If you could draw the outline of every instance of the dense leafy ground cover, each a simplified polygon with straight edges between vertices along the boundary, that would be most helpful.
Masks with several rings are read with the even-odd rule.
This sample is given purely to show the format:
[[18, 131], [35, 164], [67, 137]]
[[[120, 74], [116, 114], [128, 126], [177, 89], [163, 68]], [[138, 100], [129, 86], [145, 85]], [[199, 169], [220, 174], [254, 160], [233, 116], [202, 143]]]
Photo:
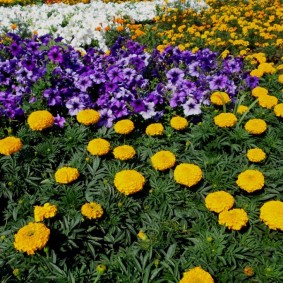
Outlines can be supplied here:
[[282, 62], [282, 3], [264, 1], [254, 2], [232, 1], [228, 4], [215, 1], [207, 3], [212, 7], [196, 14], [183, 3], [157, 11], [156, 18], [133, 24], [133, 19], [116, 18], [106, 31], [97, 29], [108, 46], [106, 52], [80, 44], [84, 49], [77, 50], [57, 35], [31, 35], [27, 22], [16, 23], [1, 37], [0, 52], [0, 270], [1, 282], [243, 282], [283, 282], [282, 249], [283, 212], [282, 191], [282, 132], [283, 105], [282, 100], [283, 67]]

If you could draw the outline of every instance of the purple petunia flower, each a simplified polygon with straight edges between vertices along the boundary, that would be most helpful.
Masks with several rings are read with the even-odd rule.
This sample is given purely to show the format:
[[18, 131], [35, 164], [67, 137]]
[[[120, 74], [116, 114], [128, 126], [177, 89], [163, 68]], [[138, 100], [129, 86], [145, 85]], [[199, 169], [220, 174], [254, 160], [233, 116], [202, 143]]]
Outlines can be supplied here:
[[228, 81], [228, 77], [224, 75], [215, 75], [217, 76], [213, 76], [211, 81], [209, 82], [209, 86], [211, 90], [219, 90], [224, 89]]
[[66, 102], [66, 106], [69, 110], [69, 114], [72, 116], [73, 116], [77, 115], [79, 111], [84, 109], [85, 107], [85, 106], [81, 101], [79, 97], [73, 97]]
[[60, 50], [59, 47], [55, 46], [53, 46], [48, 53], [48, 57], [52, 62], [57, 63], [62, 63], [63, 61], [63, 55]]
[[166, 76], [169, 82], [170, 82], [174, 85], [178, 84], [184, 77], [185, 76], [184, 71], [178, 68], [172, 68], [174, 69], [170, 69], [166, 74]]
[[194, 100], [193, 98], [189, 98], [182, 106], [183, 106], [184, 114], [185, 116], [196, 115], [201, 114], [201, 105]]
[[131, 104], [131, 105], [133, 108], [134, 113], [138, 113], [142, 111], [145, 111], [146, 109], [144, 101], [141, 99], [138, 99], [134, 100]]
[[64, 117], [61, 117], [58, 113], [57, 116], [54, 117], [54, 123], [55, 125], [61, 127], [59, 128], [63, 128], [66, 121]]

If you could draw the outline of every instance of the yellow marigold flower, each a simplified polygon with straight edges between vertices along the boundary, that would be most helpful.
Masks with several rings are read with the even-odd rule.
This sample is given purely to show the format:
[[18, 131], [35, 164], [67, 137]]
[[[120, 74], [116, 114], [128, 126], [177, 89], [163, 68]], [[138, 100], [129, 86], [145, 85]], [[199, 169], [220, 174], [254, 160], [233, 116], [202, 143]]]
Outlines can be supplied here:
[[110, 143], [106, 140], [101, 138], [97, 138], [92, 140], [88, 143], [87, 150], [93, 155], [102, 156], [107, 154], [110, 150]]
[[283, 103], [279, 103], [281, 104], [277, 104], [274, 108], [274, 112], [277, 117], [283, 117]]
[[188, 123], [187, 119], [179, 116], [175, 116], [177, 117], [172, 117], [170, 121], [170, 123], [171, 127], [175, 129], [176, 130], [182, 130], [188, 127]]
[[34, 251], [40, 250], [45, 247], [49, 239], [50, 234], [50, 230], [42, 223], [32, 223], [32, 222], [28, 224], [19, 229], [19, 231], [15, 234], [14, 241], [14, 245], [15, 249], [22, 252], [26, 252], [28, 255], [32, 255], [36, 252]]
[[63, 184], [67, 184], [72, 182], [76, 180], [79, 176], [80, 175], [78, 169], [70, 167], [63, 167], [59, 169], [58, 169], [55, 174], [55, 179], [57, 183]]
[[81, 211], [82, 215], [90, 219], [98, 219], [102, 217], [104, 212], [103, 209], [100, 204], [99, 204], [95, 202], [91, 202], [87, 203], [86, 202], [83, 206], [82, 204]]
[[262, 205], [260, 209], [260, 218], [270, 229], [275, 230], [283, 230], [283, 202], [281, 201], [277, 201], [271, 200]]
[[264, 96], [259, 96], [258, 98], [258, 102], [260, 106], [265, 108], [270, 109], [276, 105], [277, 105], [278, 101], [277, 97], [269, 95], [262, 95]]
[[252, 148], [254, 149], [249, 149], [246, 155], [249, 160], [249, 161], [254, 162], [259, 162], [263, 161], [266, 157], [266, 155], [264, 151], [262, 149], [258, 148]]
[[151, 161], [154, 168], [161, 171], [168, 169], [174, 166], [176, 161], [176, 157], [175, 156], [172, 152], [163, 150], [158, 152], [151, 157]]
[[78, 122], [79, 122], [87, 126], [93, 124], [97, 123], [99, 120], [100, 116], [99, 112], [96, 111], [92, 109], [90, 109], [80, 110], [76, 117]]
[[35, 222], [40, 222], [44, 220], [44, 219], [51, 218], [55, 216], [57, 212], [57, 208], [56, 205], [51, 205], [50, 203], [46, 203], [42, 206], [35, 206], [34, 209], [34, 218]]
[[283, 84], [283, 74], [282, 74], [278, 76], [278, 82]]
[[258, 69], [263, 71], [263, 73], [274, 74], [276, 72], [276, 68], [273, 67], [273, 63], [261, 63], [260, 65], [259, 63]]
[[232, 113], [222, 113], [214, 117], [214, 123], [219, 127], [224, 128], [233, 127], [237, 122], [237, 117]]
[[211, 102], [216, 105], [220, 106], [225, 104], [229, 102], [230, 102], [230, 98], [229, 96], [226, 92], [222, 92], [218, 91], [213, 93], [212, 94], [210, 97]]
[[225, 225], [228, 228], [234, 230], [239, 230], [243, 227], [247, 225], [249, 219], [247, 213], [242, 209], [232, 209], [230, 210], [226, 210], [222, 211], [219, 215], [218, 223], [221, 225]]
[[143, 231], [139, 231], [138, 235], [137, 233], [138, 238], [139, 238], [144, 241], [147, 240], [147, 236]]
[[151, 136], [155, 136], [162, 135], [164, 130], [164, 128], [162, 124], [160, 123], [153, 123], [149, 125], [148, 125], [146, 129], [146, 134]]
[[209, 210], [214, 212], [219, 213], [225, 210], [228, 210], [232, 208], [234, 204], [234, 199], [232, 195], [224, 191], [218, 191], [216, 192], [210, 193], [206, 196], [205, 201], [205, 205]]
[[179, 282], [180, 283], [194, 283], [198, 282], [205, 283], [214, 283], [214, 281], [212, 277], [208, 272], [204, 270], [200, 267], [195, 267], [183, 273], [183, 276]]
[[252, 89], [252, 96], [257, 97], [264, 95], [268, 95], [268, 90], [266, 88], [260, 87], [254, 87], [256, 88]]
[[115, 187], [122, 193], [126, 195], [129, 195], [138, 192], [143, 189], [143, 187], [145, 183], [145, 179], [143, 175], [135, 170], [123, 170], [115, 174], [114, 183]]
[[118, 121], [114, 126], [114, 129], [116, 133], [120, 134], [124, 134], [125, 135], [131, 133], [134, 129], [134, 124], [131, 120], [127, 119], [126, 119]]
[[16, 137], [11, 136], [0, 140], [0, 154], [6, 155], [10, 155], [19, 151], [23, 146], [23, 145], [20, 138], [16, 138]]
[[248, 107], [244, 105], [239, 105], [237, 111], [238, 114], [242, 114], [248, 110]]
[[184, 163], [177, 165], [174, 171], [174, 178], [177, 183], [190, 187], [191, 187], [197, 184], [202, 178], [202, 171], [200, 167], [194, 164]]
[[122, 145], [124, 146], [119, 146], [114, 148], [113, 153], [113, 154], [116, 159], [123, 160], [127, 160], [133, 158], [136, 153], [134, 148], [132, 146], [126, 145]]
[[236, 184], [242, 189], [249, 193], [262, 189], [264, 185], [264, 176], [260, 171], [251, 169], [248, 169], [239, 174], [237, 179]]
[[54, 122], [54, 118], [50, 112], [46, 110], [39, 110], [41, 111], [36, 111], [31, 113], [28, 118], [27, 121], [31, 129], [35, 131], [40, 131], [49, 127], [53, 126]]
[[243, 271], [246, 276], [250, 277], [254, 275], [254, 271], [252, 267], [250, 266], [246, 266]]
[[261, 119], [251, 119], [247, 121], [244, 127], [246, 131], [252, 134], [258, 135], [264, 133], [266, 131], [267, 127], [267, 125], [265, 121]]
[[262, 74], [264, 74], [262, 70], [256, 69], [255, 69], [251, 71], [250, 74], [252, 76], [254, 76], [260, 78], [264, 75]]

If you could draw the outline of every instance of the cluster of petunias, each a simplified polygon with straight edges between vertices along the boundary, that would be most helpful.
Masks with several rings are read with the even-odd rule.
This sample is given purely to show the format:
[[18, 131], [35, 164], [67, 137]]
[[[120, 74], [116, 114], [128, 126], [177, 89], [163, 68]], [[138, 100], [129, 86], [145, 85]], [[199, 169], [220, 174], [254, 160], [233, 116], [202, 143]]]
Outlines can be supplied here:
[[[250, 90], [257, 86], [258, 82], [254, 81], [243, 70], [243, 59], [230, 57], [224, 59], [220, 58], [218, 53], [205, 49], [194, 52], [169, 46], [161, 54], [156, 49], [149, 53], [139, 43], [120, 37], [111, 48], [107, 56], [100, 50], [92, 48], [86, 49], [84, 57], [71, 46], [62, 43], [62, 38], [53, 38], [49, 35], [35, 36], [30, 39], [23, 39], [14, 32], [6, 35], [10, 44], [0, 43], [0, 48], [5, 56], [0, 63], [0, 83], [2, 87], [0, 93], [0, 115], [9, 117], [14, 119], [22, 116], [26, 105], [37, 103], [40, 98], [47, 106], [54, 116], [46, 112], [32, 113], [27, 122], [33, 130], [42, 130], [53, 125], [64, 127], [65, 117], [59, 116], [67, 112], [72, 116], [77, 116], [78, 121], [86, 125], [95, 123], [99, 126], [111, 127], [116, 120], [121, 120], [134, 114], [146, 120], [151, 119], [157, 122], [168, 110], [169, 106], [183, 116], [190, 116], [202, 114], [202, 106], [210, 103], [209, 95], [215, 92], [226, 93], [232, 101], [240, 90]], [[51, 75], [47, 86], [42, 92], [42, 98], [35, 96], [32, 90], [47, 73]], [[187, 122], [183, 120], [180, 125], [173, 124], [177, 130], [186, 127]], [[148, 77], [154, 79], [155, 83], [151, 84]], [[58, 108], [65, 110], [58, 114]], [[241, 87], [237, 81], [242, 80]]]
[[18, 251], [25, 252], [29, 255], [33, 255], [37, 250], [40, 250], [45, 247], [49, 239], [50, 234], [50, 230], [42, 223], [36, 223], [30, 222], [30, 223], [24, 226], [18, 230], [14, 237], [14, 246]]
[[[98, 0], [85, 5], [80, 4], [72, 6], [63, 4], [49, 5], [17, 6], [6, 8], [0, 6], [0, 12], [1, 16], [0, 25], [0, 33], [3, 33], [7, 30], [9, 30], [15, 19], [13, 15], [17, 15], [20, 21], [26, 25], [27, 30], [31, 32], [35, 31], [40, 35], [44, 35], [53, 30], [54, 36], [63, 36], [66, 42], [70, 42], [72, 46], [77, 47], [89, 45], [94, 41], [98, 41], [100, 48], [107, 50], [105, 42], [104, 29], [111, 26], [113, 17], [130, 15], [133, 20], [140, 21], [152, 19], [156, 14], [156, 5], [161, 5], [162, 1], [138, 3], [130, 2], [118, 4], [119, 3], [106, 3]], [[194, 6], [199, 8], [197, 1]]]

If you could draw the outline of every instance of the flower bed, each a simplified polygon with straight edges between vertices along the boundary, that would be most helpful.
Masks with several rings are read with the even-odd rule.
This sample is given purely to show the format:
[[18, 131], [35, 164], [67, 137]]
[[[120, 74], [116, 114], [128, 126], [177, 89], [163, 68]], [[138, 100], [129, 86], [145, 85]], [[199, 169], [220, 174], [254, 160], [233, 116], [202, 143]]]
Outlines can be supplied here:
[[[19, 36], [15, 31], [1, 36], [0, 55], [0, 277], [3, 282], [204, 282], [283, 282], [282, 263], [282, 163], [283, 113], [282, 90], [282, 61], [279, 44], [277, 53], [264, 53], [254, 45], [248, 53], [236, 58], [217, 46], [216, 51], [205, 48], [186, 50], [181, 46], [167, 46], [151, 49], [121, 36], [106, 52], [95, 48], [77, 49], [64, 43], [64, 39], [49, 35], [26, 37]], [[279, 5], [276, 13], [270, 8], [276, 22], [281, 14]], [[230, 53], [241, 54], [241, 48], [234, 46]], [[120, 18], [114, 24], [125, 25]], [[228, 13], [225, 6], [219, 10]], [[121, 33], [116, 29], [114, 38]]]

